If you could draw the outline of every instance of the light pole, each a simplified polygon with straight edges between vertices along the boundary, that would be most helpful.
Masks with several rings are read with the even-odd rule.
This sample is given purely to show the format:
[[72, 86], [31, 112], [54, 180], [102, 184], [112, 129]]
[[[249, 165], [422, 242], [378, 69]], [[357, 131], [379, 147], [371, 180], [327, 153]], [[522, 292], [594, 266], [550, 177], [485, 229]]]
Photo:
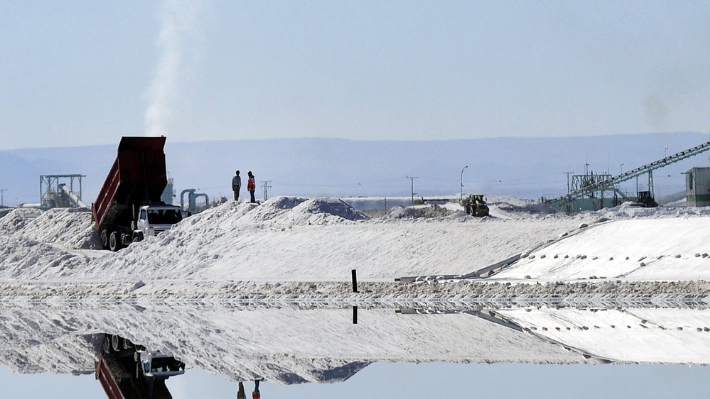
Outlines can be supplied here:
[[460, 202], [462, 202], [463, 194], [463, 183], [462, 179], [463, 173], [466, 168], [468, 168], [468, 166], [464, 166], [466, 167], [462, 168], [461, 175], [461, 189]]
[[664, 153], [664, 159], [667, 158], [667, 152], [668, 146], [665, 146]]
[[413, 185], [414, 179], [419, 178], [417, 177], [411, 176], [407, 176], [407, 178], [411, 180], [411, 185], [412, 207], [414, 204], [414, 194], [415, 194], [413, 190]]
[[620, 176], [623, 172], [623, 167], [624, 163], [621, 163], [620, 166]]

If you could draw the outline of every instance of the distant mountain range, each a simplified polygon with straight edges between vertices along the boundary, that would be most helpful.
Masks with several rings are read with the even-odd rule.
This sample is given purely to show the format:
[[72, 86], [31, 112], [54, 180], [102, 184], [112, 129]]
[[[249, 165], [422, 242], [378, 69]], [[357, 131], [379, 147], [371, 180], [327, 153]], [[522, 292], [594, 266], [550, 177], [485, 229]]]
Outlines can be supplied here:
[[[480, 192], [490, 195], [507, 195], [531, 199], [564, 195], [567, 190], [567, 171], [582, 175], [586, 169], [596, 174], [608, 171], [614, 175], [708, 141], [708, 135], [697, 133], [665, 133], [585, 137], [551, 138], [501, 138], [437, 141], [362, 141], [317, 138], [196, 142], [171, 142], [169, 136], [165, 150], [169, 175], [173, 178], [177, 195], [184, 189], [194, 188], [209, 195], [231, 197], [231, 176], [240, 168], [243, 177], [250, 169], [256, 176], [259, 197], [263, 196], [262, 181], [269, 181], [268, 195], [327, 196], [410, 196], [413, 187], [416, 196], [454, 195], [460, 193], [462, 180], [464, 193]], [[3, 194], [5, 205], [39, 202], [39, 176], [49, 174], [83, 174], [83, 200], [92, 203], [116, 155], [118, 138], [115, 145], [9, 150], [0, 152], [0, 189], [6, 189]], [[707, 155], [702, 154], [657, 171], [654, 175], [656, 195], [661, 196], [684, 190], [685, 184], [683, 173], [694, 166], [709, 166]], [[637, 184], [633, 181], [621, 187], [634, 193]], [[645, 190], [647, 179], [639, 179], [639, 185]]]

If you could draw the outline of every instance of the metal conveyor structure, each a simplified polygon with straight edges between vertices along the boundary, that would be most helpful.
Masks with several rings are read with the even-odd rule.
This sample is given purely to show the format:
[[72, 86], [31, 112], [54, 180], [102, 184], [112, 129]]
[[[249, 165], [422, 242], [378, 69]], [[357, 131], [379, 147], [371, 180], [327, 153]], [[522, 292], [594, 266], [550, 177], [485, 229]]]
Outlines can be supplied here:
[[572, 190], [566, 195], [559, 198], [548, 200], [547, 204], [557, 209], [569, 211], [573, 210], [570, 205], [576, 201], [584, 198], [595, 197], [595, 193], [600, 193], [601, 204], [603, 204], [604, 196], [604, 192], [612, 192], [616, 195], [619, 195], [626, 200], [628, 197], [616, 187], [621, 183], [645, 174], [648, 174], [648, 186], [652, 198], [653, 196], [653, 171], [710, 150], [710, 141], [702, 144], [628, 171], [616, 176], [612, 176], [607, 174], [599, 175], [588, 175], [574, 176], [582, 178], [574, 182]]

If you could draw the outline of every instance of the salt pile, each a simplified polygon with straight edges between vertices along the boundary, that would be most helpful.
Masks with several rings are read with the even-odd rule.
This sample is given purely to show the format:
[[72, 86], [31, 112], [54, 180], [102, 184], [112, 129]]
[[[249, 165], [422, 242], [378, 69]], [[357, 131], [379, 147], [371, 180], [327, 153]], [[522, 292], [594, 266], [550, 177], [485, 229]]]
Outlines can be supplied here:
[[91, 213], [87, 208], [56, 208], [45, 211], [37, 209], [25, 209], [21, 208], [14, 210], [0, 220], [0, 235], [12, 235], [46, 243], [54, 244], [67, 249], [100, 249], [101, 245], [92, 228]]

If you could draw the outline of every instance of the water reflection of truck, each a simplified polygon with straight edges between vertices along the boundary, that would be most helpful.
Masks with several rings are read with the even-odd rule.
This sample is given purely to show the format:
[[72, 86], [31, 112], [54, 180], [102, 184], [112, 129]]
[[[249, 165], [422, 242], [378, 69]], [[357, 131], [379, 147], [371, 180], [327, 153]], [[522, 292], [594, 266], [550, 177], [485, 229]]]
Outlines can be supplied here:
[[165, 383], [169, 377], [184, 374], [186, 365], [171, 356], [164, 355], [159, 352], [149, 351], [145, 348], [119, 336], [106, 334], [96, 365], [96, 377], [100, 382], [109, 399], [173, 399]]
[[119, 144], [117, 157], [92, 207], [92, 215], [103, 247], [115, 251], [133, 242], [137, 242], [148, 236], [157, 235], [182, 219], [179, 207], [161, 202], [161, 196], [167, 184], [167, 176], [164, 150], [165, 137], [123, 137]]

